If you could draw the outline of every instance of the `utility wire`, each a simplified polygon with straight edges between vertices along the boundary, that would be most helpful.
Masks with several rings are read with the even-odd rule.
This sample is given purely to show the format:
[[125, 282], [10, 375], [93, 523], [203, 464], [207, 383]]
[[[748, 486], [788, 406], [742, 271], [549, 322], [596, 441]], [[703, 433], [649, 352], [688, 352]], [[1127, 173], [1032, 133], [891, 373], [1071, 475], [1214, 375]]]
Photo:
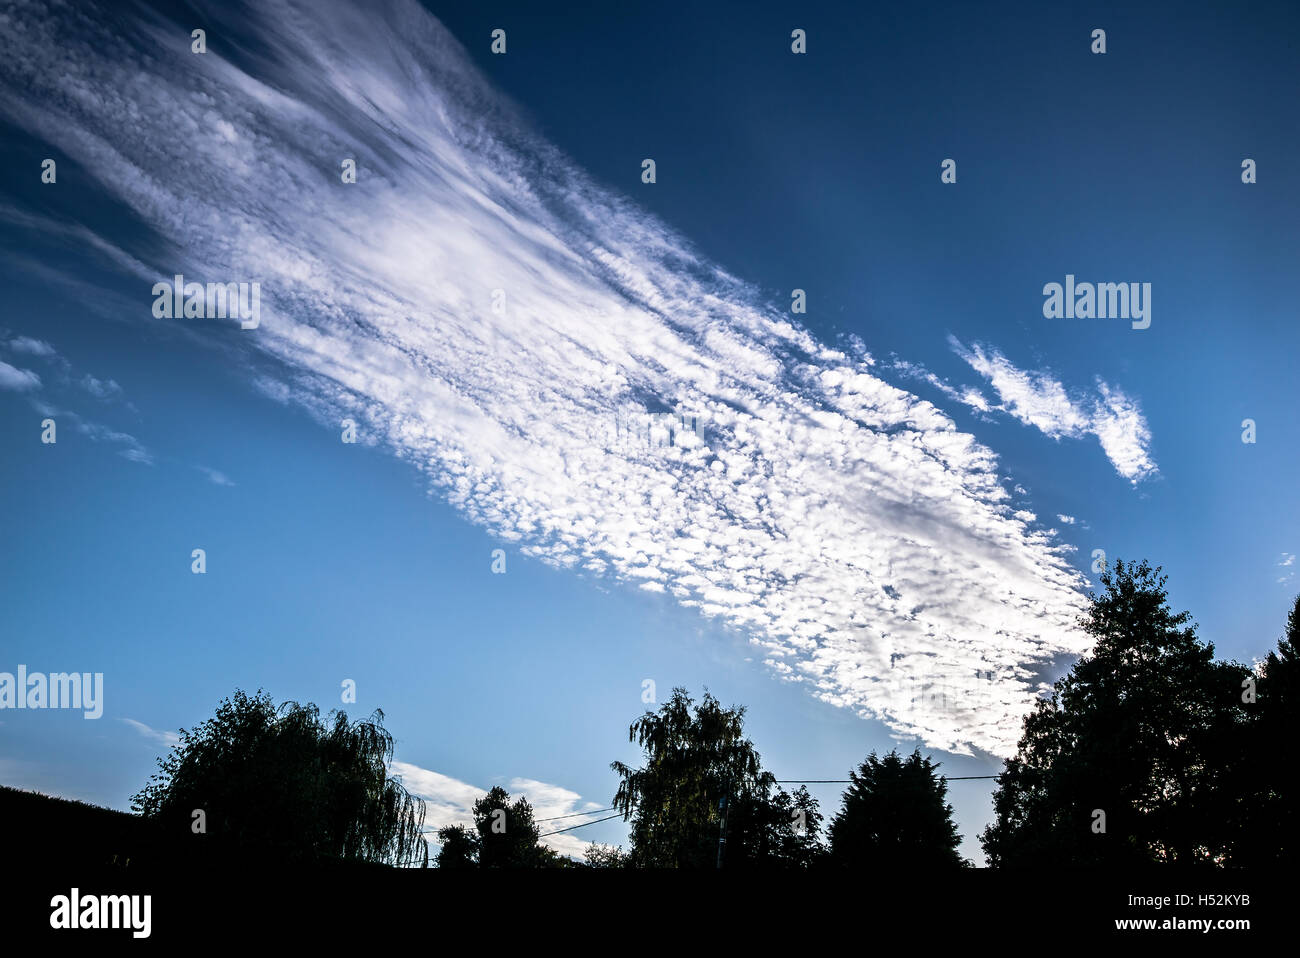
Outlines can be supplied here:
[[[812, 784], [845, 784], [850, 783], [854, 780], [775, 780], [779, 783]], [[948, 781], [971, 780], [989, 780], [998, 778], [998, 775], [989, 775], [985, 776], [938, 776], [943, 780]]]
[[541, 819], [535, 819], [534, 822], [543, 822], [575, 817], [613, 810], [614, 806], [608, 808], [596, 809], [587, 811]]
[[[621, 813], [540, 834], [540, 838], [571, 831], [591, 825], [622, 817]], [[849, 784], [853, 780], [775, 780], [779, 784]], [[612, 810], [614, 806], [608, 808], [591, 810], [543, 819], [536, 819], [535, 822], [555, 821]], [[998, 775], [986, 776], [940, 776], [948, 781], [997, 779]]]
[[570, 831], [590, 825], [609, 820], [622, 817], [620, 813], [590, 822], [581, 823], [576, 825], [542, 834], [538, 836], [540, 838], [561, 833]]

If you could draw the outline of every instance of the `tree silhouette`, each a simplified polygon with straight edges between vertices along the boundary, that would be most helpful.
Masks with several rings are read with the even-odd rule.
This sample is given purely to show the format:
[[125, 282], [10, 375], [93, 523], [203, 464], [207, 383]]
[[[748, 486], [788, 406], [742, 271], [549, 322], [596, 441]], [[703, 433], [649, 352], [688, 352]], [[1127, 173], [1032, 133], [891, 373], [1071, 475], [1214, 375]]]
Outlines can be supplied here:
[[1249, 745], [1249, 768], [1241, 779], [1254, 785], [1240, 805], [1243, 835], [1236, 860], [1243, 864], [1268, 865], [1296, 862], [1300, 857], [1300, 792], [1294, 784], [1295, 775], [1280, 758], [1289, 754], [1293, 746], [1296, 729], [1300, 726], [1300, 596], [1296, 596], [1289, 614], [1284, 635], [1260, 665], [1257, 681], [1257, 707], [1252, 711], [1256, 719]]
[[[166, 834], [212, 843], [241, 853], [280, 859], [429, 864], [427, 846], [421, 835], [425, 805], [386, 773], [393, 754], [393, 738], [382, 726], [383, 713], [377, 709], [369, 720], [352, 722], [339, 710], [323, 721], [316, 706], [287, 702], [277, 708], [265, 692], [251, 697], [239, 690], [219, 704], [215, 715], [193, 730], [181, 730], [180, 742], [159, 763], [160, 770], [133, 799], [133, 809], [160, 824]], [[197, 812], [201, 812], [206, 831], [199, 833]]]
[[534, 821], [532, 807], [523, 796], [511, 803], [509, 794], [498, 785], [473, 804], [474, 831], [460, 825], [441, 828], [438, 833], [442, 847], [437, 857], [437, 866], [445, 868], [501, 868], [565, 867], [570, 863], [551, 849], [539, 844], [539, 829]]
[[441, 846], [435, 861], [439, 868], [457, 869], [474, 868], [478, 867], [479, 842], [477, 833], [462, 825], [445, 826], [437, 831], [437, 836]]
[[879, 759], [873, 751], [856, 771], [850, 771], [851, 784], [845, 792], [842, 806], [829, 828], [831, 864], [848, 867], [899, 870], [954, 868], [967, 864], [957, 852], [961, 839], [952, 817], [953, 807], [946, 802], [946, 782], [936, 774], [938, 766], [915, 751], [904, 760], [894, 750]]
[[1100, 576], [1104, 592], [1090, 595], [1090, 606], [1080, 625], [1095, 641], [1092, 653], [1080, 659], [1025, 719], [1017, 754], [1006, 762], [994, 797], [995, 819], [981, 837], [991, 865], [1027, 865], [1224, 862], [1230, 858], [1237, 830], [1235, 810], [1244, 774], [1242, 745], [1251, 719], [1241, 699], [1242, 678], [1250, 674], [1243, 664], [1213, 661], [1213, 645], [1201, 642], [1187, 612], [1172, 612], [1159, 568], [1118, 562]]
[[631, 867], [629, 856], [622, 850], [621, 846], [612, 846], [596, 843], [590, 843], [584, 851], [584, 857], [586, 865], [593, 868], [626, 868]]
[[693, 702], [684, 688], [676, 688], [657, 713], [648, 711], [629, 727], [629, 740], [638, 743], [646, 754], [646, 766], [635, 769], [619, 761], [610, 765], [621, 779], [613, 804], [631, 825], [629, 861], [638, 868], [715, 868], [720, 858], [725, 867], [762, 867], [803, 864], [817, 854], [817, 831], [821, 818], [806, 791], [797, 799], [781, 791], [774, 797], [775, 777], [761, 769], [759, 754], [743, 735], [744, 707], [723, 708], [707, 691], [692, 715]]
[[826, 850], [820, 839], [823, 818], [817, 801], [802, 785], [792, 793], [779, 789], [770, 795], [762, 789], [734, 800], [728, 812], [725, 868], [808, 868], [825, 857]]

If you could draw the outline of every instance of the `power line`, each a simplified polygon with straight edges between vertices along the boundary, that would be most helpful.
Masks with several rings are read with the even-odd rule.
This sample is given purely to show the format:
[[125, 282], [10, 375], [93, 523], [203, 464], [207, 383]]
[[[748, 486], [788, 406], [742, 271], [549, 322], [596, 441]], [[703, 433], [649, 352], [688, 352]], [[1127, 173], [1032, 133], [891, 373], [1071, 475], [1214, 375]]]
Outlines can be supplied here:
[[546, 833], [539, 835], [538, 838], [548, 837], [548, 836], [570, 831], [590, 825], [609, 820], [622, 817], [620, 813], [590, 822], [586, 822], [576, 825]]
[[[796, 784], [848, 784], [854, 780], [775, 780], [779, 784], [791, 783]], [[948, 781], [997, 779], [999, 775], [988, 775], [984, 776], [940, 776], [940, 778]]]
[[[592, 825], [622, 817], [622, 812], [617, 814], [540, 834], [538, 839], [575, 830]], [[779, 784], [850, 784], [853, 780], [774, 780]], [[560, 820], [612, 810], [615, 806], [603, 809], [598, 809], [534, 820], [540, 822]], [[985, 776], [940, 776], [947, 781], [997, 779], [997, 775]]]
[[[614, 815], [541, 834], [539, 838], [571, 831], [594, 824], [622, 817], [621, 812]], [[782, 784], [848, 784], [853, 780], [775, 780]], [[997, 779], [998, 775], [966, 776], [941, 777], [948, 781], [967, 780], [980, 780]], [[583, 813], [578, 813], [546, 819], [536, 821], [550, 821], [574, 817], [585, 814], [593, 814], [599, 811], [606, 811], [611, 809], [601, 809]]]
[[[538, 835], [539, 839], [589, 826], [590, 825], [622, 817], [621, 813], [604, 818], [567, 827]], [[420, 864], [418, 860], [413, 862], [408, 862], [400, 863], [395, 867], [411, 867], [409, 866]], [[566, 816], [559, 816], [554, 819], [545, 819], [541, 821], [554, 820], [560, 818], [575, 817], [572, 815]], [[593, 813], [598, 810], [594, 810], [586, 814]], [[602, 809], [601, 811], [605, 811], [610, 809]]]
[[534, 822], [543, 822], [575, 817], [613, 810], [614, 806], [607, 808], [598, 809], [541, 819], [535, 819]]
[[[540, 834], [538, 839], [571, 831], [592, 825], [622, 817], [622, 813], [613, 815]], [[613, 810], [614, 806], [602, 809], [597, 809], [540, 819], [536, 819], [535, 822], [555, 821]], [[850, 784], [853, 780], [774, 780], [779, 784]], [[940, 776], [948, 781], [997, 779], [998, 775], [986, 776]]]

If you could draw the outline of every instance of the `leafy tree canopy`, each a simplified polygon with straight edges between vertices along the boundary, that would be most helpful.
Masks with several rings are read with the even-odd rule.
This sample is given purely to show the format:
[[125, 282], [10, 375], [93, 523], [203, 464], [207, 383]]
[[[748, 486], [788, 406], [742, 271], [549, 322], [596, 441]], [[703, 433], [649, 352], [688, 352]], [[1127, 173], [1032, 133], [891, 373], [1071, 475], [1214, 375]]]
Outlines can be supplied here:
[[638, 744], [645, 753], [645, 766], [636, 769], [617, 761], [611, 766], [621, 780], [613, 805], [632, 824], [630, 862], [640, 868], [714, 868], [718, 864], [720, 838], [724, 837], [722, 860], [725, 867], [802, 866], [813, 860], [821, 850], [817, 838], [821, 818], [815, 801], [802, 788], [795, 796], [776, 789], [775, 777], [761, 768], [760, 756], [743, 733], [744, 707], [723, 708], [707, 691], [697, 708], [685, 689], [677, 688], [657, 712], [647, 712], [629, 728], [629, 740]]
[[1089, 595], [1090, 607], [1080, 623], [1095, 645], [1026, 717], [1016, 756], [1006, 762], [994, 797], [995, 819], [981, 838], [991, 865], [1075, 864], [1088, 865], [1158, 862], [1222, 862], [1229, 856], [1239, 824], [1240, 784], [1250, 772], [1243, 767], [1245, 733], [1252, 718], [1241, 698], [1243, 679], [1252, 674], [1243, 664], [1214, 661], [1212, 644], [1201, 642], [1187, 612], [1172, 612], [1160, 569], [1118, 561], [1101, 575], [1102, 593]]
[[[180, 741], [159, 764], [160, 770], [133, 799], [133, 809], [160, 824], [165, 832], [273, 858], [428, 864], [428, 848], [421, 834], [425, 806], [387, 773], [393, 754], [393, 738], [382, 725], [383, 713], [377, 709], [369, 719], [352, 722], [340, 710], [323, 719], [316, 706], [287, 702], [277, 708], [265, 692], [250, 696], [239, 690], [219, 704], [215, 715], [193, 730], [181, 730]], [[196, 832], [199, 810], [206, 832]]]

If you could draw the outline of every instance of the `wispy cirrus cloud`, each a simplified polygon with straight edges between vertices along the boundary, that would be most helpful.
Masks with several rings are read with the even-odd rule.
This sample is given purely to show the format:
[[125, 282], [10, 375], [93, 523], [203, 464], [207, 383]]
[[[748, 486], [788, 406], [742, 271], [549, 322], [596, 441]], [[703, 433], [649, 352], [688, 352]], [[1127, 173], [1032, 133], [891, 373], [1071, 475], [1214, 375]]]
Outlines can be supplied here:
[[[27, 401], [41, 415], [70, 423], [77, 432], [94, 442], [118, 446], [118, 453], [129, 461], [152, 465], [155, 457], [138, 439], [128, 433], [88, 419], [71, 410], [58, 406], [46, 399], [46, 382], [37, 374], [29, 370], [16, 368], [0, 360], [0, 388], [28, 394]], [[67, 387], [71, 385], [72, 364], [47, 342], [24, 336], [6, 336], [4, 330], [0, 330], [0, 347], [13, 355], [27, 355], [38, 358], [54, 369], [53, 382]], [[104, 401], [120, 398], [122, 389], [114, 380], [101, 380], [86, 373], [75, 385]]]
[[195, 466], [196, 469], [206, 475], [212, 484], [220, 486], [232, 487], [235, 485], [234, 481], [221, 471], [204, 466]]
[[130, 718], [123, 718], [122, 721], [130, 726], [143, 737], [155, 743], [169, 748], [180, 743], [180, 737], [178, 733], [165, 730], [156, 730], [144, 723]]
[[40, 399], [32, 399], [31, 405], [41, 416], [54, 419], [56, 423], [68, 423], [81, 435], [93, 442], [115, 446], [118, 454], [129, 461], [152, 466], [156, 461], [153, 453], [133, 435], [85, 418], [73, 411], [53, 405]]
[[975, 388], [969, 387], [958, 388], [919, 364], [895, 357], [890, 366], [892, 370], [902, 373], [905, 377], [927, 383], [949, 399], [967, 406], [978, 413], [989, 413], [994, 408], [987, 398]]
[[56, 355], [54, 348], [47, 342], [24, 336], [16, 336], [6, 343], [7, 347], [14, 352], [43, 357], [52, 357]]
[[84, 390], [96, 398], [102, 400], [109, 400], [119, 397], [122, 393], [122, 387], [113, 379], [101, 380], [87, 373], [78, 381], [78, 385]]
[[[151, 466], [157, 461], [154, 453], [132, 434], [89, 419], [72, 410], [58, 406], [37, 393], [46, 389], [46, 384], [36, 372], [14, 367], [0, 359], [0, 390], [32, 394], [27, 397], [30, 404], [40, 415], [67, 422], [79, 433], [92, 441], [117, 446], [119, 455], [130, 461]], [[0, 329], [0, 347], [12, 355], [25, 355], [36, 357], [53, 368], [53, 382], [69, 389], [74, 386], [105, 403], [117, 402], [123, 399], [123, 388], [114, 379], [101, 379], [88, 373], [74, 378], [72, 363], [59, 353], [51, 343], [30, 337], [9, 335]], [[213, 485], [234, 487], [235, 483], [224, 472], [198, 464], [195, 469], [204, 474]], [[127, 402], [126, 407], [134, 412], [134, 407]]]
[[16, 392], [24, 392], [36, 390], [41, 387], [41, 380], [38, 374], [26, 369], [15, 367], [3, 361], [0, 361], [0, 390], [6, 390]]
[[[281, 401], [299, 403], [330, 428], [354, 418], [361, 441], [386, 447], [421, 470], [450, 503], [526, 553], [557, 565], [620, 578], [745, 630], [770, 668], [828, 702], [875, 717], [937, 749], [1010, 752], [1044, 664], [1086, 646], [1074, 623], [1084, 601], [1065, 546], [1009, 501], [994, 454], [933, 404], [883, 380], [868, 361], [826, 347], [652, 216], [598, 184], [527, 128], [438, 21], [410, 1], [372, 7], [271, 1], [238, 13], [207, 6], [210, 38], [250, 28], [261, 40], [228, 59], [216, 39], [201, 57], [189, 53], [188, 27], [152, 18], [130, 22], [56, 9], [24, 8], [24, 29], [0, 34], [0, 113], [66, 152], [147, 224], [165, 248], [107, 224], [86, 232], [141, 284], [140, 322], [150, 323], [148, 288], [178, 272], [199, 281], [261, 281], [262, 325], [252, 333], [211, 322], [209, 338], [262, 355], [249, 381]], [[1066, 435], [1094, 424], [1036, 378], [1001, 401], [1027, 420]], [[619, 420], [682, 406], [704, 423], [700, 435], [681, 429], [667, 444], [627, 440]], [[1141, 473], [1122, 437], [1132, 411], [1117, 393], [1104, 444]], [[358, 182], [340, 181], [342, 159], [356, 159]], [[1002, 386], [1012, 389], [1010, 365], [993, 364]]]
[[1134, 484], [1155, 475], [1159, 470], [1149, 452], [1152, 435], [1137, 401], [1119, 389], [1097, 379], [1095, 395], [1073, 394], [1049, 372], [1024, 370], [1017, 367], [1000, 351], [977, 343], [967, 347], [951, 336], [950, 345], [972, 368], [986, 379], [999, 396], [1001, 410], [1024, 423], [1035, 427], [1053, 439], [1096, 437], [1117, 472]]

